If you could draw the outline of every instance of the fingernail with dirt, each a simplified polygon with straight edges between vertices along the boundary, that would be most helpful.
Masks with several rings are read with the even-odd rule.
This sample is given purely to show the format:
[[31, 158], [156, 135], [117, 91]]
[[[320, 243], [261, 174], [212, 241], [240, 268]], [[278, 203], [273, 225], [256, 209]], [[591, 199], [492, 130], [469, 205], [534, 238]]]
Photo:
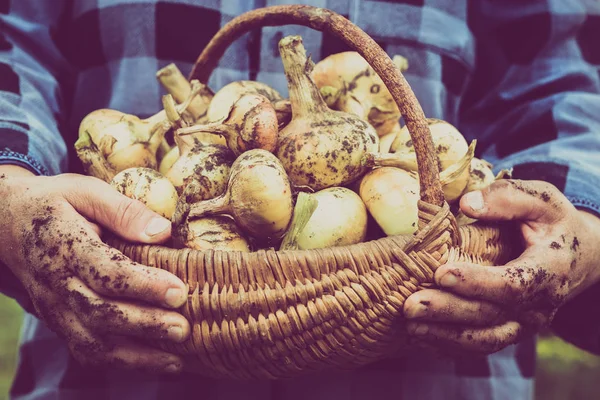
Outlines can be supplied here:
[[475, 191], [467, 193], [463, 196], [466, 203], [473, 211], [481, 211], [483, 210], [485, 205], [484, 202], [483, 196], [481, 191]]
[[427, 334], [428, 330], [428, 326], [425, 324], [413, 324], [415, 325], [410, 325], [408, 328], [409, 333], [410, 333], [417, 336], [423, 336]]
[[447, 272], [447, 273], [443, 275], [439, 282], [440, 286], [445, 287], [451, 287], [455, 286], [458, 282], [458, 279], [456, 275], [451, 272]]
[[416, 318], [420, 318], [425, 316], [427, 312], [427, 306], [422, 303], [418, 303], [409, 308], [408, 309], [405, 313], [405, 316], [410, 319]]
[[183, 330], [181, 326], [171, 326], [168, 330], [168, 338], [173, 341], [178, 343], [182, 341], [183, 339]]
[[165, 302], [168, 306], [176, 308], [181, 306], [186, 300], [186, 296], [183, 290], [176, 288], [171, 288], [166, 291], [165, 296]]
[[176, 363], [172, 363], [172, 364], [167, 365], [164, 370], [167, 373], [176, 373], [180, 371], [181, 367], [181, 365]]
[[171, 223], [167, 219], [161, 218], [155, 218], [150, 221], [146, 227], [145, 232], [147, 236], [151, 237], [155, 236], [164, 232], [171, 227]]

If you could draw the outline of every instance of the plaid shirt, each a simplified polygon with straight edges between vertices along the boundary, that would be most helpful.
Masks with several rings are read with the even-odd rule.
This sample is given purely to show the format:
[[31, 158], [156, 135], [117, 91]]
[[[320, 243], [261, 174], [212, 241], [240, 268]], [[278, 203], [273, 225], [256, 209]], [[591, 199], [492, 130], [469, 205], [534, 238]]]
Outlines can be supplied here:
[[[304, 3], [329, 8], [349, 18], [374, 38], [390, 55], [401, 54], [411, 62], [406, 76], [428, 116], [444, 119], [456, 125], [468, 139], [478, 139], [478, 155], [496, 163], [498, 168], [514, 166], [517, 177], [548, 180], [562, 190], [576, 206], [600, 212], [600, 88], [600, 3], [596, 0], [477, 1], [409, 0], [400, 1], [312, 0]], [[19, 164], [41, 175], [81, 170], [72, 149], [80, 120], [91, 110], [107, 107], [146, 117], [159, 110], [162, 90], [154, 78], [155, 71], [173, 61], [187, 74], [197, 56], [219, 27], [244, 11], [286, 1], [262, 0], [235, 1], [199, 0], [0, 0], [0, 163]], [[11, 395], [18, 399], [153, 399], [192, 395], [205, 399], [365, 399], [484, 399], [532, 398], [535, 355], [533, 337], [491, 356], [465, 360], [441, 360], [422, 355], [408, 359], [386, 360], [355, 372], [328, 373], [280, 382], [241, 382], [217, 381], [195, 376], [163, 377], [132, 372], [83, 369], [70, 357], [66, 345], [31, 314], [26, 314], [18, 368]], [[276, 45], [287, 34], [301, 34], [315, 61], [348, 48], [336, 38], [300, 26], [268, 27], [247, 34], [230, 47], [208, 83], [215, 90], [234, 80], [255, 79], [266, 82], [284, 94], [288, 92]], [[581, 345], [598, 351], [600, 315], [591, 316], [587, 307], [587, 319], [576, 311], [559, 313], [557, 329]], [[26, 310], [33, 311], [23, 290], [5, 267], [0, 272], [0, 290], [18, 299]], [[579, 297], [591, 296], [593, 302], [600, 290], [595, 288]]]

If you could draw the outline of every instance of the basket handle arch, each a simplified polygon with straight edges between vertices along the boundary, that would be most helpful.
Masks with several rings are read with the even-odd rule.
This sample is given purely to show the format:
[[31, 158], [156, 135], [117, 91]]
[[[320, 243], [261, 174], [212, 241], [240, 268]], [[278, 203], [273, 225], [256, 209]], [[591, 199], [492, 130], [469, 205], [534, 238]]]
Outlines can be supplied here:
[[344, 17], [330, 10], [306, 5], [278, 5], [252, 10], [234, 18], [223, 27], [209, 42], [197, 59], [188, 79], [196, 79], [206, 84], [221, 58], [231, 43], [247, 32], [265, 26], [300, 25], [331, 34], [342, 40], [351, 48], [359, 53], [379, 75], [389, 91], [403, 116], [415, 148], [419, 175], [421, 200], [433, 205], [442, 206], [445, 201], [439, 176], [439, 170], [431, 134], [422, 108], [405, 78], [384, 50], [367, 34], [360, 28]]

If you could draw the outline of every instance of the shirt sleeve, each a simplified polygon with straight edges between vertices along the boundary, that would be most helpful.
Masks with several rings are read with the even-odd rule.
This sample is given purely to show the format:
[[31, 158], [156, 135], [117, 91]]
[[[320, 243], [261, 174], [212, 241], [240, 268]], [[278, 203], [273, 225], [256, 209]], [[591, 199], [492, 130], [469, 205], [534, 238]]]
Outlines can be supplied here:
[[[59, 79], [65, 72], [63, 60], [52, 39], [52, 31], [58, 24], [64, 9], [62, 0], [47, 2], [37, 2], [26, 0], [0, 1], [0, 164], [14, 164], [28, 169], [38, 175], [52, 175], [62, 172], [66, 164], [66, 147], [58, 128], [58, 119], [61, 114]], [[0, 292], [15, 298], [26, 309], [31, 310], [31, 305], [24, 289], [7, 267], [0, 262]]]
[[[599, 75], [600, 49], [597, 45], [600, 19], [600, 3], [579, 1], [561, 2], [536, 1], [507, 3], [488, 0], [474, 3], [470, 22], [477, 42], [477, 66], [466, 97], [462, 106], [461, 129], [478, 138], [479, 155], [495, 164], [496, 168], [514, 168], [514, 178], [547, 181], [558, 187], [575, 206], [596, 213], [600, 212], [600, 83]], [[582, 313], [564, 315], [571, 305], [560, 310], [555, 321], [555, 330], [566, 339], [580, 345], [593, 343], [594, 351], [600, 351], [600, 316], [583, 318]], [[596, 308], [600, 300], [600, 289], [598, 285], [577, 298], [571, 303], [583, 305], [582, 311]], [[590, 296], [597, 300], [588, 303]]]

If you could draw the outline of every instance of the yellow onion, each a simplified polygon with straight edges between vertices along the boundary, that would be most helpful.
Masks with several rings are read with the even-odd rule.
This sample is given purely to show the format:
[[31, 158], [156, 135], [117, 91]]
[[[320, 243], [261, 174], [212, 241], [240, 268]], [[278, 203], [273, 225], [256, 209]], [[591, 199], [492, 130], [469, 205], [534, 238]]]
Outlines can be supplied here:
[[[427, 120], [441, 170], [443, 170], [462, 159], [468, 150], [468, 144], [464, 137], [454, 126], [447, 122], [439, 119], [428, 118]], [[406, 162], [405, 169], [416, 171], [417, 169], [415, 149], [407, 127], [403, 126], [390, 147], [390, 153], [398, 153]]]
[[396, 137], [399, 133], [401, 129], [399, 121], [389, 133], [385, 134], [385, 135], [380, 137], [379, 150], [380, 153], [389, 153], [390, 151], [391, 146]]
[[[400, 118], [401, 114], [394, 100], [379, 76], [359, 53], [351, 51], [330, 55], [315, 65], [311, 75], [327, 104], [334, 109], [351, 113], [370, 123], [376, 130], [379, 136], [383, 136], [391, 131]], [[400, 56], [394, 56], [393, 60], [400, 70], [404, 71], [409, 67], [406, 59]]]
[[196, 219], [188, 222], [179, 226], [174, 230], [173, 235], [174, 242], [177, 247], [186, 247], [200, 251], [213, 250], [251, 252], [250, 246], [248, 241], [232, 219], [225, 216], [215, 216]]
[[177, 193], [170, 181], [158, 172], [150, 168], [137, 167], [128, 169], [122, 171], [115, 176], [110, 183], [118, 191], [128, 197], [142, 202], [150, 209], [170, 220], [175, 209], [177, 203], [178, 197]]
[[278, 126], [277, 115], [270, 101], [262, 95], [250, 94], [245, 94], [238, 99], [230, 109], [228, 116], [220, 122], [193, 126], [180, 129], [175, 133], [179, 136], [202, 133], [210, 133], [223, 136], [226, 140], [228, 146], [233, 152], [237, 156], [250, 149], [262, 149], [273, 152], [277, 146]]
[[368, 170], [360, 163], [364, 154], [378, 150], [378, 137], [373, 127], [355, 115], [329, 109], [323, 100], [317, 88], [309, 76], [311, 64], [306, 55], [300, 36], [290, 36], [282, 39], [279, 44], [280, 52], [287, 78], [293, 117], [287, 126], [280, 131], [277, 154], [294, 186], [307, 186], [314, 190], [319, 190], [329, 187], [346, 185], [364, 174]]
[[409, 172], [398, 168], [390, 167], [382, 167], [372, 170], [363, 177], [359, 188], [359, 194], [369, 212], [386, 235], [413, 234], [418, 228], [418, 217], [419, 183], [415, 176]]
[[492, 165], [486, 161], [477, 158], [473, 158], [471, 162], [471, 169], [469, 181], [465, 189], [465, 193], [477, 190], [482, 190], [484, 189], [496, 180], [496, 178], [492, 170]]
[[[117, 172], [133, 167], [140, 167], [157, 168], [157, 152], [162, 143], [167, 131], [171, 128], [171, 124], [164, 110], [149, 118], [143, 120], [133, 115], [126, 114], [117, 110], [101, 109], [92, 112], [83, 119], [79, 128], [79, 138], [84, 137], [83, 143], [78, 141], [75, 145], [78, 154], [83, 153], [88, 136], [106, 160], [109, 166]], [[200, 85], [198, 81], [193, 81], [193, 89], [185, 103], [177, 107], [180, 113], [188, 107], [190, 102], [200, 92]]]
[[[289, 231], [289, 236], [285, 236], [281, 246], [281, 250], [296, 249], [313, 249], [349, 245], [364, 241], [367, 231], [367, 211], [364, 203], [356, 193], [349, 189], [341, 187], [332, 187], [312, 194], [300, 193], [294, 212], [294, 218]], [[294, 223], [299, 224], [297, 229]], [[309, 219], [305, 220], [308, 213]]]
[[274, 103], [283, 99], [281, 95], [275, 90], [264, 83], [253, 81], [235, 81], [225, 86], [216, 92], [207, 110], [207, 121], [213, 123], [223, 123], [229, 116], [231, 110], [236, 102], [243, 96], [249, 94], [260, 95], [266, 98], [271, 102]]
[[164, 156], [161, 160], [159, 167], [159, 171], [162, 175], [166, 175], [176, 161], [179, 157], [179, 149], [177, 146], [173, 146]]
[[215, 198], [195, 203], [180, 202], [173, 221], [177, 225], [185, 221], [212, 215], [226, 214], [232, 216], [237, 224], [243, 231], [261, 241], [268, 241], [281, 238], [285, 232], [291, 219], [293, 210], [291, 187], [282, 165], [273, 154], [265, 150], [255, 149], [246, 152], [236, 159], [232, 166], [227, 188], [224, 194]]
[[[440, 179], [445, 198], [449, 202], [454, 201], [460, 197], [468, 183], [470, 174], [470, 165], [474, 155], [476, 144], [476, 140], [472, 140], [472, 144], [468, 146], [467, 151], [459, 160], [440, 172]], [[363, 159], [364, 165], [371, 167], [380, 167], [385, 166], [399, 168], [416, 173], [410, 168], [412, 161], [406, 159], [406, 153], [368, 153]]]

